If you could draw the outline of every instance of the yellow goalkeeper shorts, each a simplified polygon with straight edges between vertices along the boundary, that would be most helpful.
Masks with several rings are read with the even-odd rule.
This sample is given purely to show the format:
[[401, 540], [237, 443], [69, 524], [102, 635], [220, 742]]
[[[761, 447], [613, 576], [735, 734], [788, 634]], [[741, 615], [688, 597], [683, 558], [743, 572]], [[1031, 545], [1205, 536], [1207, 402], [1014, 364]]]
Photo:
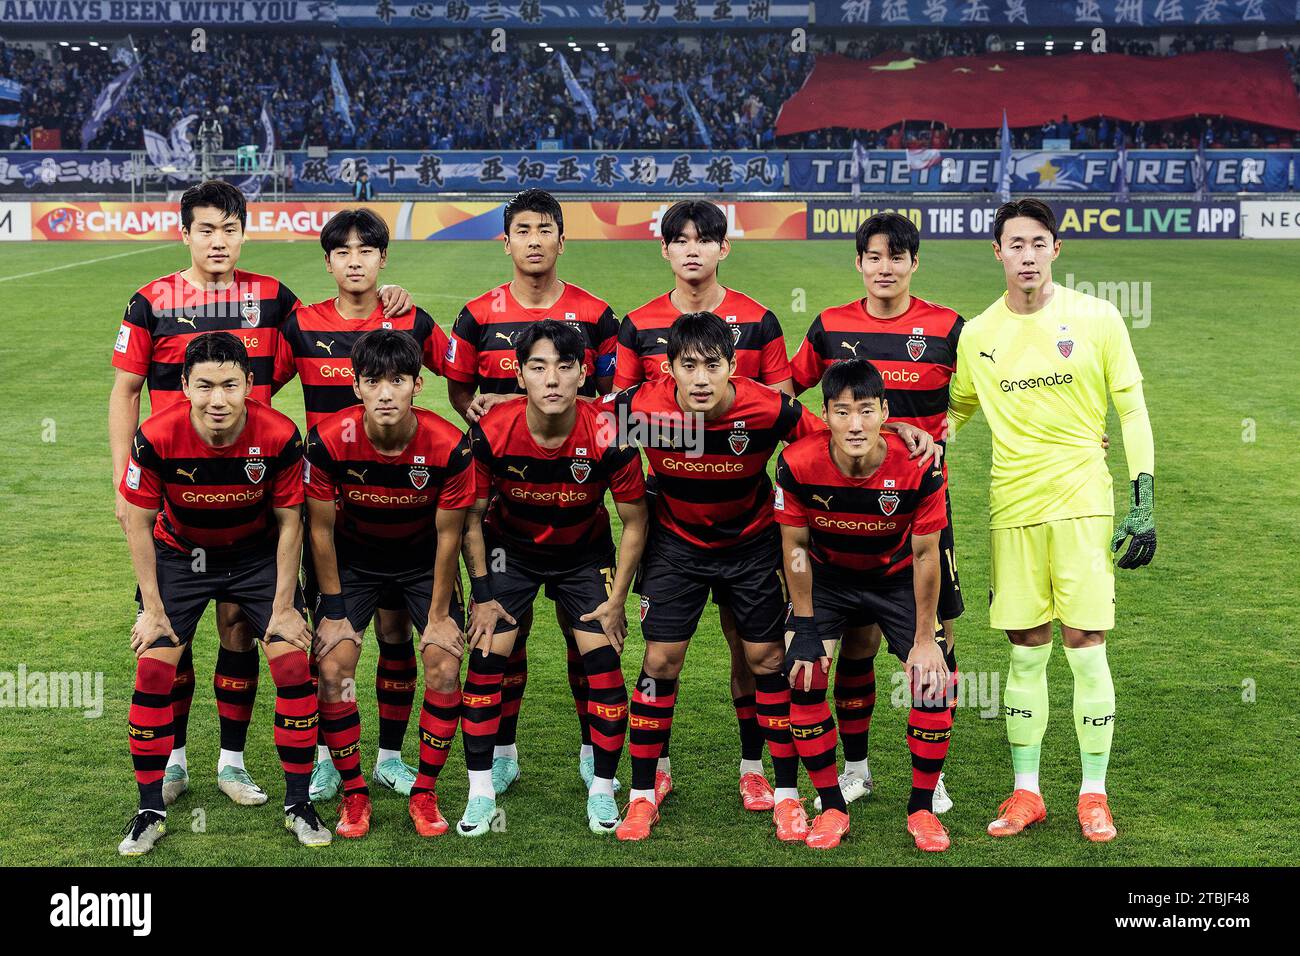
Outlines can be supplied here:
[[1046, 522], [1035, 525], [991, 530], [990, 627], [1002, 630], [1028, 630], [1055, 619], [1072, 628], [1094, 631], [1113, 630], [1115, 602], [1114, 577], [1110, 548], [1113, 526], [1112, 516], [1087, 516]]

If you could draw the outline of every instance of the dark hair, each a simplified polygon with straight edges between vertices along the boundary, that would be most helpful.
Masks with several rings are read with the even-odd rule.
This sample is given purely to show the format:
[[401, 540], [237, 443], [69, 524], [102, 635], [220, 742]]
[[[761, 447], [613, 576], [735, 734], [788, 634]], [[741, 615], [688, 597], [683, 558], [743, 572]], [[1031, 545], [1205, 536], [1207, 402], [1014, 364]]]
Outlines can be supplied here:
[[730, 329], [722, 319], [712, 312], [703, 311], [679, 315], [670, 328], [666, 352], [670, 364], [683, 354], [692, 352], [706, 359], [718, 358], [729, 362], [735, 357], [735, 340]]
[[226, 182], [218, 180], [211, 180], [188, 187], [181, 196], [181, 218], [183, 227], [188, 230], [191, 226], [194, 218], [193, 211], [196, 207], [214, 207], [224, 214], [223, 218], [238, 217], [242, 231], [246, 226], [247, 216], [247, 204], [243, 193], [236, 187]]
[[822, 386], [824, 405], [828, 406], [846, 390], [850, 390], [854, 401], [864, 401], [876, 398], [883, 402], [885, 394], [885, 386], [880, 372], [870, 361], [860, 358], [836, 361], [828, 367], [822, 378]]
[[888, 250], [891, 255], [897, 255], [907, 251], [913, 260], [917, 257], [920, 243], [920, 232], [912, 221], [903, 215], [892, 212], [884, 212], [873, 215], [861, 223], [856, 233], [856, 247], [858, 259], [867, 253], [871, 236], [882, 234], [887, 238]]
[[513, 219], [519, 214], [526, 211], [536, 212], [550, 217], [557, 227], [560, 237], [564, 234], [563, 212], [559, 203], [549, 192], [539, 188], [531, 188], [519, 192], [508, 201], [504, 208], [504, 230], [508, 235]]
[[363, 245], [374, 247], [382, 252], [386, 250], [389, 242], [389, 230], [383, 219], [369, 209], [362, 208], [340, 210], [328, 221], [321, 231], [320, 242], [327, 255], [337, 248], [345, 248], [350, 234], [354, 229]]
[[679, 200], [665, 211], [660, 220], [660, 234], [664, 243], [672, 242], [683, 234], [687, 222], [694, 223], [700, 241], [713, 241], [721, 244], [727, 237], [727, 219], [721, 208], [711, 201], [701, 199]]
[[1044, 201], [1034, 198], [1024, 198], [1003, 203], [996, 211], [993, 230], [994, 240], [1000, 244], [1004, 225], [1010, 219], [1020, 217], [1030, 218], [1042, 224], [1051, 233], [1054, 243], [1058, 237], [1058, 229], [1056, 217], [1051, 208]]
[[551, 341], [561, 361], [582, 362], [585, 356], [586, 340], [582, 333], [565, 323], [548, 318], [534, 322], [519, 333], [516, 342], [516, 356], [521, 368], [527, 360], [535, 344], [542, 339]]
[[357, 339], [351, 350], [351, 361], [356, 381], [366, 377], [388, 378], [398, 374], [415, 378], [420, 375], [422, 356], [420, 347], [413, 336], [403, 331], [381, 328], [366, 332]]
[[182, 378], [188, 381], [192, 368], [198, 364], [210, 362], [218, 364], [232, 363], [237, 366], [247, 375], [251, 373], [251, 364], [247, 350], [242, 340], [229, 332], [215, 331], [198, 335], [190, 341], [185, 349], [182, 372]]

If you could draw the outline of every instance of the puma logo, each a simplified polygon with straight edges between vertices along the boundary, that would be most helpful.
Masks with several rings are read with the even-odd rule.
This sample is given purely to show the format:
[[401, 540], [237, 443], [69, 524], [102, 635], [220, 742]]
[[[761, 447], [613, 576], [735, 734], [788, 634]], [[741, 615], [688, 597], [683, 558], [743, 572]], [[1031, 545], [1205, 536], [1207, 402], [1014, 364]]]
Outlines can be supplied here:
[[197, 465], [188, 472], [179, 468], [175, 469], [178, 475], [182, 475], [187, 478], [193, 483], [196, 483], [196, 479]]
[[843, 341], [839, 344], [842, 348], [851, 352], [855, 358], [857, 357], [856, 350], [859, 347], [860, 343], [855, 343], [851, 345], [846, 341]]
[[142, 449], [139, 444], [138, 437], [133, 437], [132, 441], [133, 445], [134, 453], [138, 460]]
[[185, 323], [190, 325], [192, 329], [197, 330], [194, 318], [183, 316], [177, 316], [175, 320], [179, 323]]
[[978, 356], [986, 358], [995, 364], [994, 353], [997, 351], [994, 349], [988, 353], [980, 351]]
[[823, 497], [816, 494], [812, 495], [812, 500], [821, 503], [829, 512], [830, 508], [830, 503], [834, 495]]
[[515, 333], [505, 334], [507, 333], [497, 332], [494, 337], [503, 339], [510, 345], [513, 347], [513, 338]]
[[657, 337], [656, 342], [658, 344], [662, 344], [666, 345], [667, 341], [664, 337]]
[[507, 472], [513, 474], [517, 475], [520, 480], [526, 480], [525, 475], [526, 469], [528, 466], [519, 467], [513, 466], [507, 466]]
[[353, 469], [347, 469], [346, 474], [348, 476], [355, 477], [358, 482], [365, 483], [366, 479], [365, 476], [368, 469], [360, 471]]
[[315, 346], [323, 350], [332, 357], [332, 348], [335, 343], [331, 339], [328, 345], [317, 339], [315, 343]]

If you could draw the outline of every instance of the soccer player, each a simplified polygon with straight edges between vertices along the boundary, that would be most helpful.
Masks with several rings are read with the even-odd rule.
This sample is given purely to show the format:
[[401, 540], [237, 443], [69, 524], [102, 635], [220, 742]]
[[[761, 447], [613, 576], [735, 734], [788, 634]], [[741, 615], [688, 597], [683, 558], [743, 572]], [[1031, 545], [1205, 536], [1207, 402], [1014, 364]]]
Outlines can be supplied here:
[[126, 503], [126, 531], [143, 606], [132, 630], [132, 646], [138, 659], [128, 730], [141, 804], [118, 848], [122, 856], [148, 853], [167, 830], [162, 776], [173, 745], [173, 715], [170, 696], [177, 666], [209, 601], [222, 600], [237, 605], [261, 639], [276, 690], [274, 737], [286, 778], [284, 825], [306, 846], [328, 845], [331, 838], [308, 798], [311, 746], [319, 716], [306, 658], [311, 641], [297, 580], [302, 540], [302, 442], [291, 420], [250, 396], [253, 386], [250, 356], [238, 337], [225, 331], [201, 334], [186, 345], [178, 378], [185, 398], [148, 418], [136, 431], [120, 488]]
[[[735, 343], [736, 374], [793, 395], [790, 366], [786, 357], [784, 333], [774, 313], [748, 296], [723, 286], [718, 279], [719, 264], [730, 254], [726, 215], [715, 203], [707, 200], [680, 200], [660, 217], [661, 253], [670, 264], [675, 278], [675, 288], [627, 314], [619, 328], [614, 387], [620, 390], [670, 377], [666, 353], [668, 329], [680, 314], [708, 311], [723, 317]], [[731, 690], [741, 738], [740, 788], [743, 806], [750, 811], [770, 811], [774, 808], [773, 791], [762, 766], [763, 735], [757, 720], [754, 678], [744, 656], [744, 644], [729, 606], [719, 605], [720, 624], [731, 653]], [[671, 791], [671, 768], [668, 755], [669, 741], [665, 740], [657, 777], [666, 791]]]
[[835, 773], [836, 730], [826, 698], [827, 675], [836, 644], [846, 629], [878, 624], [891, 652], [903, 662], [912, 696], [907, 736], [912, 762], [912, 789], [908, 804], [907, 828], [921, 851], [945, 851], [949, 845], [948, 832], [932, 811], [934, 792], [949, 747], [956, 662], [937, 615], [940, 580], [940, 532], [947, 522], [946, 480], [941, 465], [917, 471], [901, 438], [880, 429], [891, 412], [880, 372], [864, 358], [835, 362], [823, 376], [824, 417], [830, 432], [805, 437], [786, 448], [778, 458], [775, 512], [782, 534], [785, 571], [792, 603], [791, 636], [786, 659], [791, 687], [790, 727], [795, 746], [823, 803], [805, 841], [815, 849], [833, 849], [849, 831], [848, 807]]
[[[822, 311], [811, 324], [791, 363], [796, 395], [819, 384], [825, 371], [836, 361], [858, 358], [869, 360], [883, 377], [890, 418], [922, 428], [939, 442], [945, 429], [949, 383], [956, 367], [956, 350], [964, 320], [953, 310], [913, 296], [909, 287], [919, 265], [920, 232], [908, 218], [890, 211], [869, 217], [857, 229], [855, 267], [862, 277], [865, 295], [851, 302]], [[874, 661], [881, 642], [881, 628], [874, 625], [845, 632], [834, 674], [833, 695], [845, 759], [839, 785], [847, 803], [869, 795], [875, 787], [868, 761], [870, 725], [876, 699]], [[965, 610], [957, 572], [951, 506], [946, 504], [948, 519], [940, 534], [941, 569], [938, 614], [944, 623], [945, 647], [954, 647], [953, 621]], [[935, 787], [934, 813], [944, 813], [953, 806], [941, 776]], [[822, 810], [819, 796], [814, 808]]]
[[[1142, 391], [1142, 378], [1121, 313], [1106, 301], [1054, 284], [1051, 270], [1061, 246], [1052, 209], [1032, 197], [1003, 204], [995, 215], [992, 246], [1007, 281], [1004, 295], [968, 324], [960, 341], [948, 415], [955, 432], [981, 407], [992, 431], [990, 626], [1008, 632], [1012, 657], [1003, 700], [1015, 779], [1014, 790], [987, 829], [992, 836], [1012, 836], [1047, 817], [1038, 779], [1040, 749], [1048, 718], [1047, 664], [1052, 650], [1052, 621], [1059, 618], [1066, 658], [1074, 678], [1073, 710], [1083, 774], [1077, 811], [1083, 835], [1094, 843], [1113, 840], [1117, 833], [1107, 801], [1105, 778], [1115, 725], [1116, 703], [1104, 639], [1114, 625], [1114, 574], [1107, 548], [1114, 552], [1130, 539], [1119, 568], [1147, 565], [1155, 553], [1153, 436]], [[1130, 511], [1115, 530], [1112, 482], [1101, 443], [1110, 396], [1119, 414], [1131, 484]]]
[[421, 634], [426, 688], [421, 724], [420, 774], [414, 782], [409, 811], [421, 836], [444, 834], [449, 826], [439, 811], [434, 788], [454, 734], [459, 711], [459, 673], [464, 616], [454, 592], [459, 582], [459, 556], [466, 511], [475, 502], [469, 440], [454, 425], [432, 412], [412, 405], [423, 386], [420, 347], [410, 335], [391, 328], [364, 332], [350, 349], [355, 393], [363, 403], [330, 415], [310, 430], [304, 468], [313, 563], [320, 593], [315, 647], [319, 678], [321, 731], [342, 781], [344, 795], [335, 832], [342, 837], [360, 838], [369, 831], [371, 807], [360, 759], [360, 718], [354, 696], [344, 692], [354, 678], [363, 635], [383, 595], [398, 601]]
[[[671, 377], [606, 396], [602, 401], [616, 428], [643, 446], [650, 462], [654, 524], [637, 580], [645, 655], [631, 703], [629, 748], [633, 775], [631, 800], [617, 836], [622, 840], [646, 840], [657, 820], [663, 796], [656, 775], [662, 745], [672, 727], [677, 685], [688, 646], [710, 594], [733, 609], [755, 680], [758, 716], [774, 763], [775, 783], [773, 818], [780, 841], [803, 841], [807, 833], [806, 815], [797, 792], [798, 759], [789, 731], [790, 688], [783, 676], [783, 623], [787, 608], [767, 465], [778, 445], [826, 428], [824, 424], [792, 397], [735, 374], [735, 342], [724, 320], [710, 312], [680, 316], [668, 330], [668, 355]], [[934, 444], [924, 433], [910, 429], [921, 453], [930, 455]]]
[[[471, 428], [478, 500], [469, 515], [465, 547], [474, 598], [469, 633], [470, 661], [463, 694], [462, 733], [470, 781], [469, 800], [456, 832], [469, 837], [487, 833], [497, 814], [491, 764], [502, 710], [502, 676], [522, 620], [542, 588], [566, 612], [587, 678], [587, 722], [596, 759], [586, 806], [588, 827], [594, 834], [612, 833], [620, 822], [612, 787], [628, 724], [627, 696], [620, 661], [627, 630], [625, 602], [644, 545], [648, 516], [639, 452], [606, 427], [594, 403], [577, 400], [585, 381], [583, 335], [566, 323], [545, 318], [519, 331], [516, 341], [519, 383], [527, 395], [496, 405]], [[616, 558], [604, 500], [606, 489], [611, 493], [623, 527]]]
[[[180, 198], [181, 234], [190, 254], [189, 267], [145, 284], [130, 298], [111, 357], [116, 371], [109, 402], [109, 437], [115, 489], [119, 485], [130, 453], [132, 437], [140, 421], [141, 395], [147, 383], [151, 414], [184, 402], [180, 378], [185, 347], [200, 333], [225, 329], [238, 337], [250, 355], [253, 399], [270, 405], [280, 325], [299, 300], [276, 278], [236, 269], [245, 237], [247, 210], [243, 194], [228, 182], [210, 181], [189, 187]], [[220, 724], [219, 789], [239, 805], [261, 805], [268, 795], [252, 779], [244, 765], [243, 753], [258, 682], [256, 636], [233, 604], [219, 600], [216, 611], [219, 640], [214, 679]], [[168, 757], [163, 786], [164, 801], [169, 805], [189, 788], [186, 747], [188, 717], [195, 685], [190, 645], [186, 643], [172, 691], [174, 751]], [[409, 294], [397, 287], [387, 287], [382, 294], [387, 309], [399, 312], [409, 308]], [[126, 531], [126, 498], [116, 494], [116, 518]]]
[[[612, 389], [617, 323], [610, 305], [585, 290], [558, 278], [557, 263], [564, 250], [564, 223], [561, 205], [543, 189], [524, 189], [504, 206], [504, 250], [513, 263], [513, 279], [467, 302], [453, 325], [445, 366], [451, 404], [472, 425], [495, 404], [520, 394], [523, 388], [517, 373], [516, 345], [520, 333], [539, 320], [550, 318], [564, 322], [582, 334], [584, 382], [579, 395], [589, 399]], [[527, 616], [519, 621], [519, 629], [503, 680], [502, 716], [493, 763], [493, 780], [497, 795], [505, 792], [520, 773], [516, 739], [519, 713], [527, 682], [527, 639], [533, 620]], [[562, 606], [557, 606], [558, 622], [566, 643], [569, 679], [580, 726], [579, 772], [585, 786], [591, 786], [595, 757], [587, 720], [587, 694], [585, 670]]]
[[[282, 324], [275, 371], [277, 389], [297, 376], [302, 384], [308, 429], [318, 426], [332, 413], [358, 405], [351, 351], [360, 337], [375, 329], [401, 331], [414, 340], [425, 368], [440, 375], [448, 339], [426, 311], [414, 306], [398, 314], [386, 311], [380, 299], [379, 276], [388, 263], [389, 230], [383, 220], [369, 209], [340, 210], [323, 228], [320, 239], [326, 268], [337, 284], [337, 296], [311, 305], [298, 305]], [[379, 742], [373, 778], [380, 785], [409, 797], [417, 774], [400, 756], [416, 693], [417, 664], [407, 603], [399, 587], [380, 593], [374, 618], [380, 656], [374, 685], [379, 706]], [[324, 739], [320, 739], [312, 778], [312, 800], [332, 800], [342, 783]], [[310, 551], [303, 557], [308, 602], [316, 619], [317, 587]]]

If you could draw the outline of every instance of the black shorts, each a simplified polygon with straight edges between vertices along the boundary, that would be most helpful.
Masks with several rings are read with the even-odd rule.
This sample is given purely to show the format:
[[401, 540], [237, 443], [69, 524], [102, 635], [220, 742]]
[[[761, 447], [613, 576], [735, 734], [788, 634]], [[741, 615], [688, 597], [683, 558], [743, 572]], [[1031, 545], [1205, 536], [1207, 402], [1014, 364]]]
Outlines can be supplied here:
[[964, 603], [960, 587], [956, 562], [952, 510], [950, 497], [946, 491], [947, 526], [940, 532], [939, 544], [940, 552], [940, 588], [938, 598], [938, 615], [941, 621], [951, 621], [961, 616], [964, 611]]
[[[363, 633], [373, 618], [376, 608], [406, 611], [416, 631], [422, 633], [427, 625], [432, 598], [433, 568], [421, 569], [398, 573], [377, 573], [342, 565], [338, 570], [348, 621], [355, 631]], [[449, 614], [460, 628], [464, 630], [464, 616], [460, 582], [457, 576], [450, 601]]]
[[[192, 640], [200, 620], [210, 601], [235, 603], [247, 618], [257, 639], [263, 636], [270, 621], [277, 583], [277, 569], [275, 553], [225, 560], [209, 555], [204, 571], [194, 570], [195, 559], [190, 553], [180, 552], [155, 542], [157, 584], [165, 612], [177, 636], [185, 643]], [[300, 611], [306, 610], [301, 588], [295, 588], [294, 605]], [[164, 640], [151, 645], [157, 647], [168, 646]]]
[[[316, 619], [319, 600], [319, 589], [309, 537], [305, 537], [301, 567], [301, 585], [307, 605], [312, 611], [313, 620]], [[371, 614], [375, 606], [386, 611], [396, 611], [407, 610], [401, 587], [394, 586], [381, 591], [376, 604], [372, 605]], [[343, 562], [338, 561], [340, 579], [343, 573]], [[308, 529], [304, 527], [304, 535], [308, 535]], [[427, 617], [427, 601], [425, 611]]]
[[[531, 610], [539, 589], [545, 586], [544, 595], [566, 612], [572, 629], [601, 634], [603, 630], [598, 621], [583, 622], [579, 618], [593, 611], [610, 597], [614, 581], [615, 553], [609, 552], [602, 557], [574, 568], [562, 571], [546, 570], [509, 555], [503, 571], [490, 571], [492, 595], [516, 622], [523, 621], [526, 614]], [[496, 634], [517, 628], [503, 619], [496, 626]], [[490, 542], [488, 546], [490, 554], [494, 547]]]
[[[913, 584], [910, 577], [897, 585], [875, 589], [864, 588], [848, 576], [827, 571], [820, 565], [814, 568], [812, 594], [815, 623], [821, 640], [839, 640], [845, 630], [874, 624], [879, 626], [891, 653], [904, 662], [913, 648], [916, 628], [916, 610]], [[936, 641], [943, 645], [944, 639], [942, 626], [936, 617]]]
[[738, 547], [711, 550], [695, 547], [667, 532], [652, 532], [637, 575], [635, 590], [641, 595], [640, 612], [642, 632], [646, 641], [679, 642], [692, 638], [712, 591], [715, 602], [731, 608], [743, 640], [760, 644], [782, 640], [788, 600], [781, 568], [780, 536], [775, 528]]

